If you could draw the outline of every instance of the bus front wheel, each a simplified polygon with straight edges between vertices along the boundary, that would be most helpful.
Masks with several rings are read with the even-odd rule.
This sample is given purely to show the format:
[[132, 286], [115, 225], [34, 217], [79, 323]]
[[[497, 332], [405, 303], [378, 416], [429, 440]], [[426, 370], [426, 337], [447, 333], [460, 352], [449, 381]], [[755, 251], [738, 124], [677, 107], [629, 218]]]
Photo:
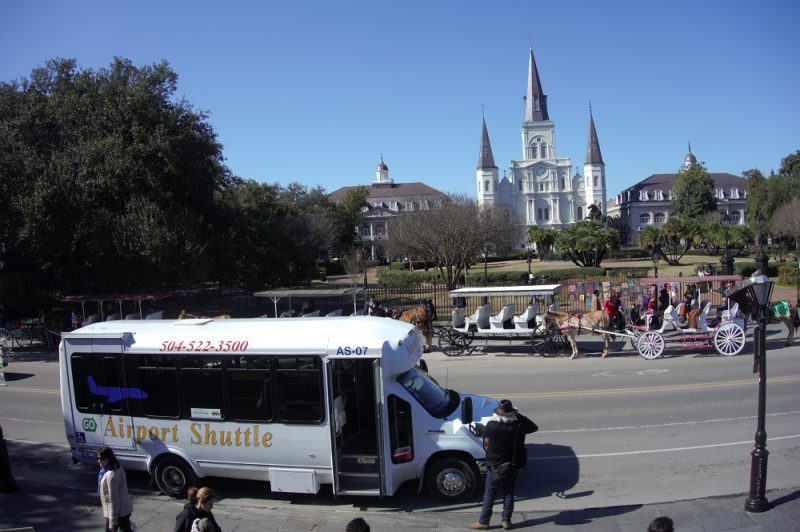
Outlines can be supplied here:
[[426, 474], [426, 485], [430, 494], [438, 499], [452, 502], [469, 500], [474, 496], [478, 482], [475, 469], [462, 459], [449, 457], [438, 460], [428, 467]]
[[167, 456], [157, 462], [154, 471], [155, 480], [158, 487], [164, 494], [174, 498], [183, 498], [188, 488], [195, 485], [197, 478], [190, 466], [183, 460], [175, 456]]

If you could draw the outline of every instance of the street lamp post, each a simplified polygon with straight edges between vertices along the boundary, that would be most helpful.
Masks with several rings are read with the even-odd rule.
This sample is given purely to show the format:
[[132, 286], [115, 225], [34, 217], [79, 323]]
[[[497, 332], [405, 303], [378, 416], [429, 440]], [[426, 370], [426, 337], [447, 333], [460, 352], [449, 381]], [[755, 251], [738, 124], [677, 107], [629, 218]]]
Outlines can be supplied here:
[[768, 457], [769, 453], [766, 448], [765, 412], [767, 375], [766, 368], [766, 326], [769, 321], [771, 312], [770, 300], [774, 282], [769, 281], [767, 276], [762, 274], [761, 276], [753, 277], [745, 287], [731, 290], [725, 294], [733, 300], [745, 298], [751, 309], [751, 317], [757, 321], [758, 325], [754, 332], [754, 361], [753, 372], [759, 374], [758, 389], [757, 424], [754, 447], [751, 453], [751, 470], [749, 495], [745, 503], [745, 510], [749, 512], [763, 512], [772, 508], [765, 495]]
[[756, 219], [758, 227], [758, 251], [756, 255], [755, 261], [757, 269], [760, 269], [763, 274], [768, 275], [768, 263], [769, 257], [764, 252], [763, 231], [765, 220], [763, 213], [759, 212]]
[[654, 277], [658, 277], [658, 263], [662, 258], [663, 254], [659, 244], [655, 243], [652, 248], [651, 253], [651, 259], [654, 264]]
[[531, 246], [529, 242], [526, 246], [526, 255], [528, 270], [528, 284], [532, 284], [532, 272], [531, 267], [532, 259]]
[[733, 268], [734, 258], [730, 255], [729, 244], [729, 228], [731, 221], [730, 216], [726, 210], [720, 217], [720, 221], [723, 232], [724, 244], [723, 253], [720, 259], [720, 273], [723, 275], [732, 275], [734, 271]]

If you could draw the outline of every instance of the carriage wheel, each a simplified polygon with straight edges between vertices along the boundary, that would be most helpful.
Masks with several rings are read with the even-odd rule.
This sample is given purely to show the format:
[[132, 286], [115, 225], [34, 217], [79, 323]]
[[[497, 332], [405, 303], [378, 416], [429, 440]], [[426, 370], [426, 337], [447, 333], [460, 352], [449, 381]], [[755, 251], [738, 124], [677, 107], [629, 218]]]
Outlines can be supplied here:
[[460, 333], [459, 333], [451, 328], [441, 328], [438, 338], [438, 346], [443, 353], [448, 356], [455, 356], [461, 354], [464, 349], [459, 339]]
[[32, 346], [34, 338], [33, 336], [33, 332], [31, 327], [22, 327], [20, 331], [20, 335], [17, 339], [17, 343], [22, 347], [28, 347]]
[[737, 324], [733, 322], [725, 322], [715, 331], [713, 341], [715, 349], [722, 355], [729, 356], [738, 354], [743, 350], [745, 343], [745, 331]]
[[11, 333], [8, 329], [4, 328], [0, 328], [0, 344], [5, 351], [11, 351], [13, 347], [13, 337]]
[[650, 360], [660, 357], [664, 351], [665, 343], [663, 336], [656, 331], [648, 331], [643, 333], [642, 333], [637, 342], [637, 352], [644, 358]]
[[564, 354], [569, 344], [567, 336], [560, 331], [548, 331], [544, 336], [537, 339], [532, 339], [532, 346], [534, 351], [539, 355], [545, 357], [554, 357]]

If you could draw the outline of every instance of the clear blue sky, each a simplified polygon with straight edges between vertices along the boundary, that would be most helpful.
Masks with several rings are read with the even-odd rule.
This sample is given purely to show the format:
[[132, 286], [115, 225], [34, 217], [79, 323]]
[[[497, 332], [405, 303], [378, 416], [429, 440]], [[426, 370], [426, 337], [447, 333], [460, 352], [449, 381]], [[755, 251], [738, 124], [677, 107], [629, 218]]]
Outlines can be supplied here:
[[395, 182], [422, 181], [444, 192], [462, 192], [474, 197], [482, 104], [499, 172], [521, 156], [520, 136], [530, 40], [533, 46], [556, 135], [556, 152], [582, 169], [586, 149], [589, 99], [592, 105], [606, 170], [609, 198], [651, 174], [677, 171], [687, 151], [687, 143], [712, 172], [740, 173], [755, 166], [766, 173], [800, 147], [799, 1], [793, 0], [740, 1], [474, 1], [470, 0], [225, 2], [219, 1], [43, 1], [7, 0], [0, 3], [0, 80], [23, 78], [51, 57], [75, 58], [83, 68], [107, 67], [115, 56], [127, 57], [139, 66], [166, 60], [179, 75], [178, 95], [206, 112], [223, 146], [227, 165], [240, 177], [285, 185], [294, 181], [332, 191], [342, 186], [370, 183], [382, 152]]

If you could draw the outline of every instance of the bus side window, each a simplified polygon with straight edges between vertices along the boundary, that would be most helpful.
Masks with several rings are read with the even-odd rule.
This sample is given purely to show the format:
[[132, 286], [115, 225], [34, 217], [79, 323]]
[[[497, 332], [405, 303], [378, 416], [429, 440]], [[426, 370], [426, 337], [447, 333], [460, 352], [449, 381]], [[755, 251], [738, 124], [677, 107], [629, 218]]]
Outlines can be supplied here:
[[84, 355], [76, 354], [72, 354], [71, 361], [72, 378], [74, 393], [74, 398], [76, 407], [80, 412], [84, 412], [88, 411], [90, 404], [87, 385], [87, 374], [86, 361]]
[[322, 370], [319, 357], [307, 356], [301, 357], [279, 357], [275, 360], [277, 364], [276, 375], [277, 398], [279, 409], [279, 416], [282, 421], [295, 422], [311, 422], [318, 423], [323, 420]]
[[192, 418], [192, 409], [210, 410], [219, 409], [222, 420], [226, 417], [223, 406], [222, 377], [222, 359], [200, 356], [186, 356], [181, 358], [180, 380], [183, 403], [183, 418]]
[[179, 414], [179, 400], [177, 378], [176, 360], [174, 356], [166, 355], [143, 355], [138, 358], [138, 379], [141, 387], [147, 396], [142, 402], [142, 409], [145, 416], [152, 417], [160, 417], [177, 418]]
[[391, 457], [393, 463], [402, 463], [411, 461], [414, 457], [411, 411], [410, 404], [402, 399], [394, 395], [389, 395], [388, 400], [389, 425]]
[[270, 370], [270, 358], [261, 356], [243, 356], [236, 359], [228, 359], [226, 365], [227, 369], [226, 374], [231, 418], [236, 420], [251, 421], [271, 421], [273, 416], [271, 375]]

